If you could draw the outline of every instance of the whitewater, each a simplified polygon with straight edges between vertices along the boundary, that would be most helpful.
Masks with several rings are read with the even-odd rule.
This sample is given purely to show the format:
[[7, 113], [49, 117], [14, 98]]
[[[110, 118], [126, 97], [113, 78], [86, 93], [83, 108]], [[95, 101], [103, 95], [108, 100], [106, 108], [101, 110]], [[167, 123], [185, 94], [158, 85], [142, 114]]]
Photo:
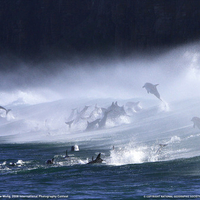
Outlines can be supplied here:
[[[199, 172], [200, 150], [199, 146], [200, 138], [200, 130], [193, 126], [192, 117], [200, 117], [200, 100], [199, 96], [200, 76], [199, 66], [200, 62], [199, 46], [192, 44], [163, 52], [157, 55], [135, 55], [125, 58], [99, 59], [95, 57], [71, 63], [64, 61], [47, 63], [51, 66], [57, 65], [58, 69], [52, 74], [40, 73], [39, 67], [34, 69], [24, 63], [19, 63], [18, 71], [0, 75], [2, 80], [1, 97], [0, 102], [3, 107], [11, 110], [6, 114], [5, 110], [0, 109], [0, 148], [1, 152], [0, 165], [0, 178], [2, 183], [0, 187], [0, 198], [5, 198], [8, 194], [13, 199], [22, 194], [21, 198], [27, 198], [34, 194], [36, 198], [46, 198], [73, 199], [113, 199], [178, 198], [178, 194], [185, 198], [197, 198], [200, 193], [197, 183], [200, 179]], [[103, 110], [115, 106], [119, 109], [113, 114], [109, 113], [104, 127], [100, 128], [97, 122], [91, 130], [87, 129], [88, 123], [103, 118]], [[141, 87], [147, 82], [158, 84], [157, 88], [162, 101]], [[86, 165], [101, 152], [102, 164]], [[72, 145], [78, 145], [80, 151], [71, 151]], [[47, 166], [46, 161], [53, 158], [55, 163]], [[138, 107], [131, 107], [133, 103], [139, 102]], [[65, 123], [73, 119], [71, 126]], [[69, 157], [64, 157], [67, 149]], [[124, 109], [125, 113], [117, 111]], [[83, 111], [85, 105], [89, 107]]]

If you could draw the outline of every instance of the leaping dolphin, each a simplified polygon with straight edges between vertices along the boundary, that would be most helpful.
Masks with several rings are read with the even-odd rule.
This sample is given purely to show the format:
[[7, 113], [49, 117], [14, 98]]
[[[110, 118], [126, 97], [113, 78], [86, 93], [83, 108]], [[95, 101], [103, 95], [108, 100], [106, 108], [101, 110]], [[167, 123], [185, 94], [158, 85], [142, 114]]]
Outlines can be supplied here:
[[87, 126], [86, 131], [94, 130], [97, 124], [99, 123], [100, 119], [97, 119], [92, 122], [88, 122], [87, 120]]
[[92, 161], [91, 161], [88, 163], [86, 164], [93, 164], [98, 163], [102, 163], [103, 160], [101, 158], [101, 154], [100, 152], [94, 161], [92, 157]]
[[68, 117], [68, 121], [70, 121], [74, 119], [76, 115], [75, 111], [76, 112], [77, 112], [77, 108], [73, 108], [75, 109], [72, 109], [70, 116]]
[[160, 84], [144, 83], [146, 84], [142, 87], [144, 88], [148, 91], [146, 92], [149, 93], [153, 94], [159, 99], [162, 101], [160, 97], [160, 95], [156, 87]]
[[193, 125], [194, 129], [196, 125], [200, 130], [200, 118], [198, 117], [194, 117], [190, 120], [193, 121], [194, 124]]
[[111, 110], [107, 111], [105, 111], [103, 118], [98, 122], [99, 126], [99, 128], [103, 128], [105, 125], [107, 120], [108, 114], [109, 112], [110, 114]]
[[90, 114], [88, 117], [85, 117], [83, 118], [91, 121], [94, 120], [98, 118], [101, 118], [103, 114], [103, 109], [102, 108], [97, 106], [97, 104], [96, 104], [94, 109]]
[[111, 106], [108, 107], [107, 110], [108, 111], [112, 112], [108, 115], [112, 118], [116, 118], [117, 117], [126, 115], [127, 116], [126, 112], [125, 111], [124, 106], [122, 106], [120, 107], [117, 102], [118, 101], [114, 102], [116, 103], [112, 102]]
[[79, 113], [77, 110], [77, 115], [74, 121], [76, 124], [80, 119], [84, 119], [84, 116], [87, 110], [90, 106], [85, 106]]

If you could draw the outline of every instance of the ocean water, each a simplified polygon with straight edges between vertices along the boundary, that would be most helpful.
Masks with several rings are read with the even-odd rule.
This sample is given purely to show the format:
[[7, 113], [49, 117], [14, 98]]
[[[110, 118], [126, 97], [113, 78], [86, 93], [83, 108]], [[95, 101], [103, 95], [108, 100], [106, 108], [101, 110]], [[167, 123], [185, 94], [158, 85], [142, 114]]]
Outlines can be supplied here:
[[[130, 59], [94, 61], [83, 63], [78, 61], [75, 66], [61, 62], [47, 63], [53, 66], [58, 66], [58, 71], [51, 75], [42, 73], [21, 63], [18, 71], [0, 75], [2, 82], [0, 104], [10, 111], [6, 114], [5, 110], [0, 109], [0, 199], [136, 199], [200, 199], [200, 193], [199, 185], [200, 181], [200, 131], [197, 126], [193, 127], [192, 117], [200, 117], [200, 97], [199, 93], [200, 79], [199, 67], [200, 63], [200, 56], [197, 46], [193, 45], [169, 51], [164, 54], [134, 57]], [[102, 111], [115, 105], [119, 111], [109, 114], [104, 127], [100, 129], [97, 123], [88, 130], [87, 124], [106, 115]], [[141, 87], [147, 82], [158, 84], [157, 88], [161, 96], [161, 100]], [[100, 152], [103, 163], [93, 164], [86, 164], [96, 157]], [[131, 103], [139, 101], [139, 108], [130, 107]], [[78, 145], [80, 151], [71, 151], [72, 145]], [[54, 163], [48, 165], [45, 161], [54, 158]], [[70, 127], [65, 123], [74, 120]], [[64, 157], [68, 151], [68, 157]], [[126, 114], [122, 113], [124, 108]], [[85, 106], [89, 106], [87, 110]]]
[[[45, 104], [17, 106], [13, 106], [11, 115], [16, 112], [20, 117], [20, 113], [27, 113], [26, 119], [13, 119], [9, 121], [2, 121], [1, 132], [7, 133], [1, 136], [1, 141], [0, 150], [1, 154], [0, 163], [1, 179], [0, 194], [1, 198], [13, 198], [20, 199], [33, 197], [43, 199], [47, 198], [64, 199], [138, 199], [197, 198], [200, 193], [199, 185], [200, 177], [200, 158], [199, 153], [200, 131], [198, 128], [194, 128], [191, 119], [200, 109], [200, 100], [197, 98], [182, 101], [174, 102], [166, 106], [159, 100], [150, 101], [149, 106], [136, 113], [129, 117], [130, 121], [125, 120], [120, 124], [100, 130], [97, 129], [89, 132], [80, 129], [70, 130], [66, 124], [58, 130], [52, 130], [44, 125], [38, 124], [41, 119], [36, 122], [32, 125], [34, 119], [39, 119], [43, 113], [46, 113], [45, 106], [47, 108], [60, 105], [61, 111], [67, 102], [63, 100]], [[104, 163], [89, 165], [87, 163], [92, 160], [92, 156], [96, 157], [100, 152]], [[17, 126], [21, 132], [11, 135], [6, 132], [9, 128], [16, 129], [16, 122], [20, 123]], [[71, 151], [71, 146], [75, 144], [79, 146], [79, 151]], [[46, 165], [46, 160], [53, 158], [55, 162], [51, 165]], [[168, 144], [160, 149], [159, 144]], [[65, 158], [65, 153], [67, 149], [69, 157]], [[103, 105], [108, 101], [101, 100]], [[37, 111], [33, 117], [33, 109]], [[94, 100], [85, 103], [91, 104]], [[10, 165], [15, 162], [15, 166]]]

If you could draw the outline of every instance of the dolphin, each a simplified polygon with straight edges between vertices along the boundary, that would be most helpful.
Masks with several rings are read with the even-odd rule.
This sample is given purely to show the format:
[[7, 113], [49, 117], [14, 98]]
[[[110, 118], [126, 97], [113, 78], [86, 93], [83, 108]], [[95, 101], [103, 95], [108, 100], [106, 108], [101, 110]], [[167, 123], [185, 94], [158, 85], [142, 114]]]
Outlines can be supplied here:
[[86, 164], [93, 164], [98, 163], [102, 163], [103, 160], [101, 158], [101, 154], [100, 152], [94, 161], [92, 156], [92, 161], [91, 161], [88, 163]]
[[111, 114], [110, 112], [109, 117], [114, 118], [121, 116], [127, 115], [125, 111], [124, 106], [122, 106], [120, 107], [117, 102], [118, 101], [114, 102], [116, 103], [112, 102], [111, 107], [110, 105], [107, 109], [107, 111], [111, 111]]
[[48, 160], [47, 159], [46, 164], [53, 164], [54, 160], [54, 158], [50, 159], [52, 160]]
[[114, 102], [112, 102], [111, 107], [110, 105], [107, 109], [108, 111], [113, 110], [119, 107], [117, 103], [117, 100], [114, 104]]
[[68, 116], [68, 121], [70, 121], [75, 118], [76, 114], [75, 111], [77, 111], [77, 108], [76, 108], [72, 109], [72, 110], [69, 117]]
[[112, 112], [111, 111], [110, 109], [109, 111], [105, 111], [103, 118], [98, 122], [99, 126], [99, 128], [103, 128], [105, 126], [107, 119], [108, 113]]
[[79, 113], [77, 110], [77, 115], [74, 121], [75, 121], [76, 124], [80, 119], [84, 119], [84, 116], [87, 110], [90, 106], [85, 106]]
[[100, 115], [102, 112], [101, 108], [97, 106], [97, 105], [96, 103], [94, 110], [88, 115], [90, 116], [85, 116], [81, 117], [81, 119], [86, 120], [90, 119], [91, 120], [95, 119], [100, 116]]
[[102, 108], [98, 107], [96, 103], [94, 110], [90, 113], [89, 117], [85, 117], [85, 119], [95, 120], [96, 119], [102, 116], [103, 112]]
[[86, 131], [89, 131], [95, 129], [96, 125], [99, 123], [100, 119], [97, 119], [91, 122], [88, 122], [87, 120], [87, 124]]
[[87, 110], [90, 106], [86, 106], [78, 113], [80, 117], [83, 117]]
[[148, 91], [146, 92], [149, 93], [153, 94], [159, 99], [162, 101], [160, 97], [160, 95], [156, 87], [160, 84], [144, 83], [146, 84], [142, 87], [144, 88]]
[[190, 120], [193, 121], [194, 124], [193, 125], [194, 129], [196, 125], [200, 130], [200, 118], [198, 117], [194, 117]]
[[69, 157], [68, 152], [66, 149], [66, 153], [65, 158], [68, 158]]

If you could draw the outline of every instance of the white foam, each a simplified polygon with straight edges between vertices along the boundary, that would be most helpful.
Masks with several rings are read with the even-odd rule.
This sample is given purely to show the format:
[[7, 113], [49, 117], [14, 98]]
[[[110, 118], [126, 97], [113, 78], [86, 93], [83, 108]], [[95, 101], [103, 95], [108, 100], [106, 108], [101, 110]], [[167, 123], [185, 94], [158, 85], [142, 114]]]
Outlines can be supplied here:
[[159, 106], [160, 111], [170, 112], [168, 111], [170, 111], [170, 107], [168, 103], [162, 99], [162, 101]]
[[130, 146], [130, 148], [122, 149], [115, 149], [111, 151], [110, 156], [106, 161], [107, 164], [112, 165], [120, 165], [133, 164], [140, 163], [144, 162], [146, 157], [145, 153], [146, 147], [131, 148]]
[[171, 137], [171, 139], [166, 143], [176, 143], [181, 141], [181, 138], [177, 136], [175, 136]]

